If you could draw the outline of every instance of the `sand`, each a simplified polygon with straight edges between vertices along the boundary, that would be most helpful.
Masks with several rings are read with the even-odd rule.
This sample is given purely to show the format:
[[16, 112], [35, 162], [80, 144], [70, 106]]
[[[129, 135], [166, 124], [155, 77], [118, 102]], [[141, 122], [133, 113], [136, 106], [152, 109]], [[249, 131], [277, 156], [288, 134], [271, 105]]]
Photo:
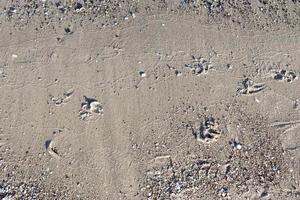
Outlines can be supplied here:
[[110, 1], [99, 0], [93, 1], [10, 1], [0, 1], [1, 14], [0, 24], [0, 199], [170, 199], [174, 200], [191, 199], [209, 200], [220, 199], [283, 199], [295, 200], [300, 198], [300, 79], [300, 2], [296, 0], [276, 1], [237, 1], [204, 0]]

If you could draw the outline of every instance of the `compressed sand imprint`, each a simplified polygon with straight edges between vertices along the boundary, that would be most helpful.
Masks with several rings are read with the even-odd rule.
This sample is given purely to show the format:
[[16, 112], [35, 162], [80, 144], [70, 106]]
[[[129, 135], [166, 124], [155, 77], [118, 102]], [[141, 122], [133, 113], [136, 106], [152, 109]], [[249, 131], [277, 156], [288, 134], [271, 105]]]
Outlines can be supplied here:
[[220, 128], [219, 129], [219, 125], [212, 116], [208, 118], [206, 118], [202, 123], [199, 128], [194, 131], [193, 130], [193, 134], [197, 140], [205, 143], [209, 143], [217, 140], [217, 139], [221, 134], [222, 132]]
[[79, 113], [80, 118], [81, 120], [85, 120], [87, 119], [91, 116], [97, 114], [99, 115], [103, 113], [103, 107], [101, 103], [100, 103], [95, 99], [84, 96], [85, 101], [86, 102], [82, 103], [80, 112]]
[[242, 87], [239, 88], [238, 91], [240, 94], [245, 95], [249, 95], [257, 93], [263, 90], [264, 88], [265, 90], [265, 86], [264, 83], [256, 83], [248, 78], [246, 78], [242, 83]]
[[298, 79], [298, 77], [294, 71], [293, 71], [282, 69], [283, 70], [275, 71], [273, 74], [273, 79], [276, 80], [282, 81], [285, 82], [292, 82], [297, 79]]
[[63, 93], [63, 95], [55, 97], [51, 95], [50, 96], [51, 103], [52, 101], [54, 105], [59, 106], [68, 102], [73, 94], [74, 92], [74, 90], [72, 89], [69, 90]]
[[210, 68], [211, 70], [212, 66], [208, 61], [201, 57], [195, 58], [197, 57], [192, 56], [193, 61], [192, 62], [192, 63], [184, 65], [186, 66], [184, 67], [190, 68], [193, 73], [194, 74], [198, 75], [203, 74], [207, 74]]
[[59, 157], [60, 159], [60, 156], [57, 149], [54, 145], [54, 144], [53, 140], [48, 140], [45, 142], [45, 146], [49, 154], [54, 157], [58, 159]]

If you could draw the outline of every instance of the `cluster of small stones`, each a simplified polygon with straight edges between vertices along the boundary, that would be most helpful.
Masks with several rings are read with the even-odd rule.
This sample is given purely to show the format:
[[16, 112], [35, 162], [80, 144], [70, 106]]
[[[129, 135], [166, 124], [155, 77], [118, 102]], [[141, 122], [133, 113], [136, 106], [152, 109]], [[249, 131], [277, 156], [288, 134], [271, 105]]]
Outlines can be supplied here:
[[24, 183], [20, 184], [17, 188], [17, 186], [13, 186], [6, 183], [1, 183], [0, 186], [0, 199], [7, 200], [19, 199], [21, 200], [26, 199], [31, 200], [40, 199], [40, 197], [42, 194], [40, 190], [34, 186], [31, 186]]
[[210, 176], [210, 168], [213, 166], [208, 161], [198, 160], [193, 163], [188, 164], [184, 166], [176, 164], [170, 158], [165, 164], [157, 168], [148, 171], [146, 177], [146, 187], [143, 189], [148, 199], [169, 199], [173, 196], [183, 193], [188, 190], [193, 188], [198, 185], [202, 185], [203, 178]]
[[[183, 197], [196, 197], [200, 199], [199, 195], [203, 197], [208, 194], [216, 198], [229, 199], [232, 192], [238, 192], [239, 195], [243, 194], [251, 188], [263, 188], [267, 185], [269, 186], [279, 184], [275, 177], [279, 177], [281, 162], [281, 155], [277, 156], [273, 154], [281, 152], [274, 146], [271, 151], [261, 144], [267, 142], [262, 140], [255, 141], [255, 148], [243, 147], [238, 140], [234, 139], [229, 144], [231, 149], [231, 153], [229, 157], [223, 161], [209, 159], [194, 158], [183, 160], [174, 160], [170, 157], [163, 156], [162, 158], [159, 158], [157, 163], [153, 162], [149, 162], [149, 167], [147, 172], [141, 190], [146, 197], [150, 200], [159, 199], [187, 199]], [[261, 190], [261, 197], [269, 196], [266, 190]], [[249, 178], [253, 179], [253, 183], [246, 182]], [[261, 159], [267, 157], [269, 159]]]
[[30, 1], [12, 2], [6, 5], [3, 10], [2, 15], [9, 19], [15, 18], [24, 21], [28, 21], [35, 16], [38, 16], [46, 21], [50, 21], [56, 18], [60, 20], [68, 16], [72, 18], [77, 17], [87, 17], [87, 19], [93, 20], [96, 18], [100, 19], [101, 17], [105, 17], [110, 19], [114, 22], [129, 16], [135, 16], [136, 9], [137, 3], [134, 1], [124, 1], [112, 0], [108, 1], [102, 0], [72, 0], [68, 1], [58, 0], [43, 0], [39, 1]]

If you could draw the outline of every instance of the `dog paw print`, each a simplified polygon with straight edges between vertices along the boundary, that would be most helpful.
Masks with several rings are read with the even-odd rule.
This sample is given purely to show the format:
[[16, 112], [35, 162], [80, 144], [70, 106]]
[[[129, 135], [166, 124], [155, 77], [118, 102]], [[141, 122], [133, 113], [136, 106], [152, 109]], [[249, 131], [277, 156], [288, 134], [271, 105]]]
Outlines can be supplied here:
[[103, 107], [101, 103], [100, 103], [95, 99], [84, 96], [85, 101], [86, 102], [82, 103], [80, 112], [79, 113], [80, 118], [81, 120], [85, 120], [89, 118], [91, 116], [99, 114], [97, 115], [99, 115], [103, 113]]
[[51, 104], [53, 104], [57, 106], [60, 106], [68, 102], [73, 94], [74, 92], [74, 90], [72, 89], [69, 90], [63, 93], [63, 95], [57, 96], [56, 97], [52, 95], [49, 95], [50, 100]]
[[298, 77], [294, 71], [291, 71], [283, 69], [282, 70], [274, 72], [273, 75], [273, 79], [276, 80], [287, 82], [291, 82], [297, 79], [298, 79]]
[[197, 140], [205, 143], [209, 143], [217, 140], [219, 136], [220, 136], [222, 132], [220, 128], [219, 129], [219, 125], [212, 116], [208, 118], [205, 118], [205, 119], [202, 123], [199, 128], [194, 131], [193, 130], [193, 134]]
[[246, 79], [242, 81], [242, 85], [238, 90], [239, 93], [243, 95], [249, 95], [257, 93], [263, 90], [265, 87], [264, 83], [256, 83], [248, 78], [246, 78]]
[[209, 73], [208, 72], [210, 68], [211, 70], [212, 66], [209, 61], [208, 61], [201, 57], [195, 58], [197, 57], [192, 56], [193, 61], [191, 62], [193, 63], [187, 64], [186, 63], [185, 67], [189, 68], [193, 73], [194, 74], [198, 75], [203, 74]]

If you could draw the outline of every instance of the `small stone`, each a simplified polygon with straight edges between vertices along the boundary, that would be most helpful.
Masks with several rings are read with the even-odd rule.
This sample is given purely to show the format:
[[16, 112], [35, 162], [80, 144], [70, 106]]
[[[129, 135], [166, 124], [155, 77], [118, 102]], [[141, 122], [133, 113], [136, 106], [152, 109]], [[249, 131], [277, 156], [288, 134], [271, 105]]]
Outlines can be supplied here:
[[103, 112], [102, 111], [103, 109], [100, 103], [96, 101], [91, 103], [90, 104], [90, 111], [97, 113]]
[[85, 101], [86, 102], [82, 103], [80, 113], [79, 111], [79, 116], [81, 120], [84, 120], [96, 113], [97, 114], [102, 114], [103, 112], [103, 107], [101, 103], [100, 103], [95, 99], [84, 96]]
[[140, 71], [139, 73], [140, 77], [146, 77], [146, 73], [144, 71]]
[[232, 139], [229, 143], [234, 149], [241, 150], [242, 146], [238, 140], [239, 139]]
[[69, 27], [65, 27], [67, 28], [64, 28], [65, 33], [70, 34], [72, 33], [72, 31]]
[[228, 69], [232, 69], [232, 65], [231, 64], [227, 64], [226, 67]]
[[180, 71], [176, 70], [175, 71], [175, 75], [177, 76], [181, 76], [182, 74]]
[[265, 192], [262, 192], [260, 196], [261, 198], [266, 197], [268, 196], [268, 192], [264, 191]]
[[77, 10], [79, 10], [83, 8], [82, 4], [78, 2], [77, 1], [74, 5], [74, 9]]
[[237, 144], [236, 147], [236, 149], [240, 150], [242, 147], [240, 144]]
[[228, 189], [224, 187], [222, 187], [218, 192], [219, 196], [224, 197], [226, 197], [228, 194]]

